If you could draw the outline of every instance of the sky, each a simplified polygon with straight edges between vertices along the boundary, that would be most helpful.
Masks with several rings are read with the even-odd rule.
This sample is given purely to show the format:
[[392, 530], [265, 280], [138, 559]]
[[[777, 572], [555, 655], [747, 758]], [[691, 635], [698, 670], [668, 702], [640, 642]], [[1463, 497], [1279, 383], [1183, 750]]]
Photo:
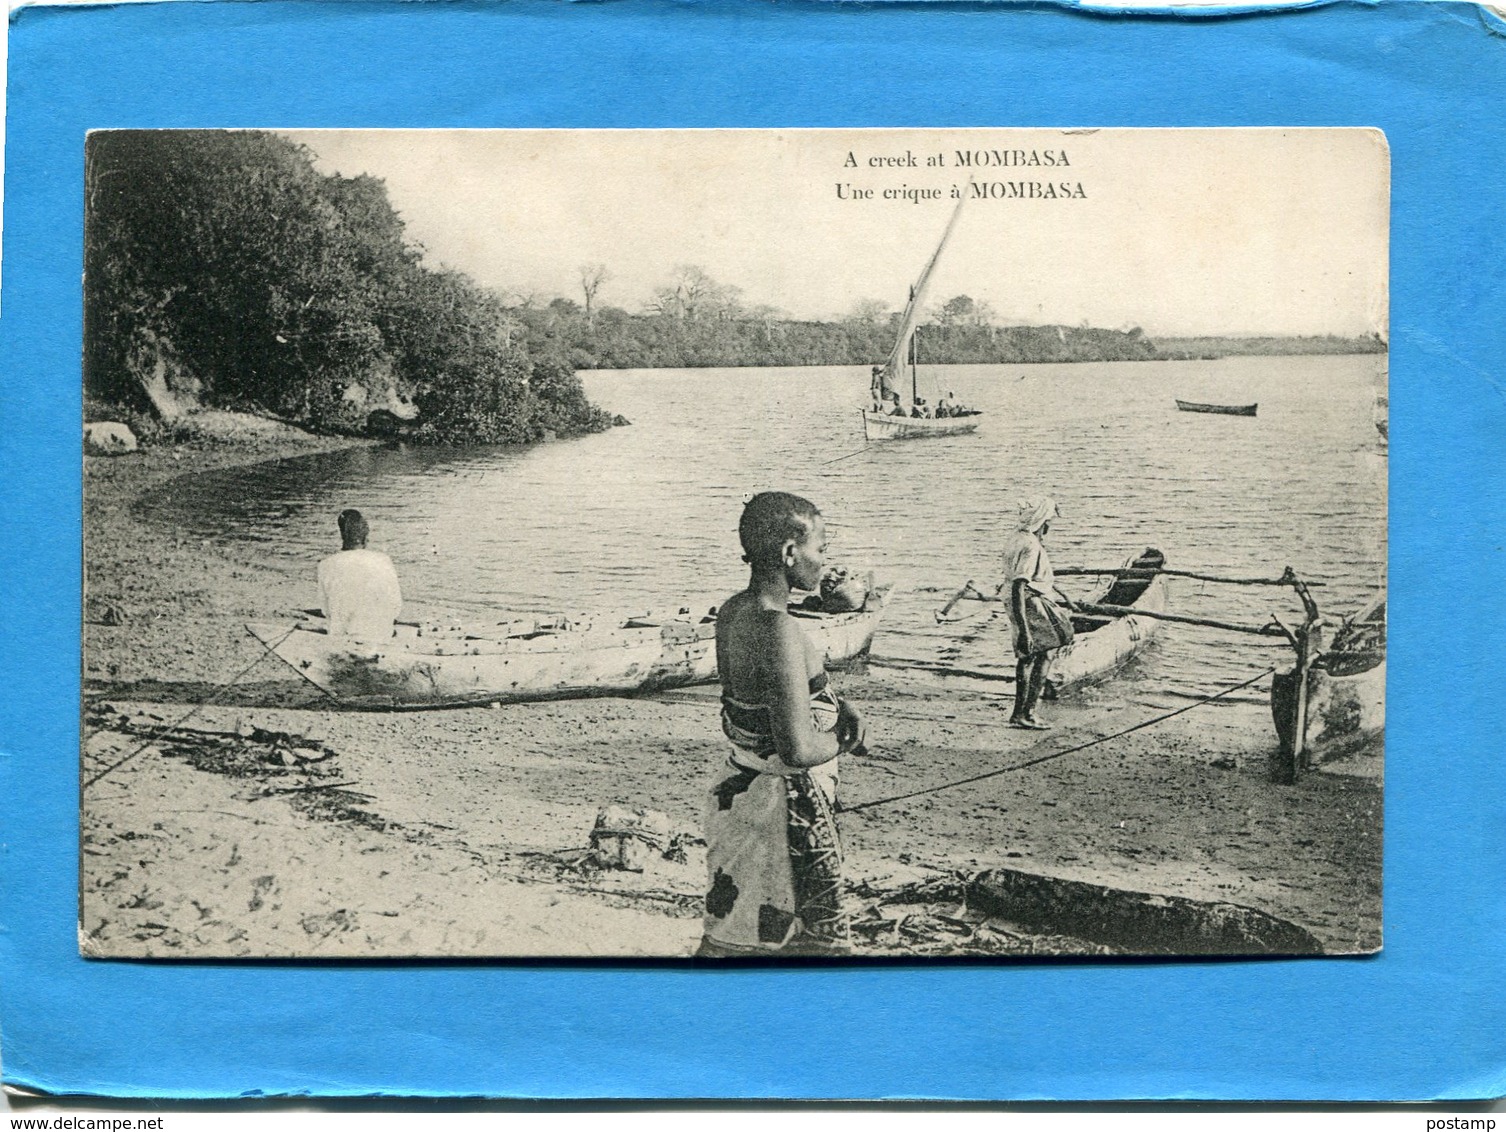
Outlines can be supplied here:
[[[611, 273], [596, 301], [637, 312], [680, 263], [697, 265], [719, 282], [740, 287], [749, 305], [767, 304], [800, 319], [841, 317], [866, 298], [899, 308], [941, 235], [970, 174], [989, 196], [970, 196], [935, 272], [928, 298], [933, 305], [961, 293], [988, 304], [1003, 322], [1143, 328], [1149, 335], [1385, 333], [1387, 312], [1389, 154], [1379, 132], [1359, 129], [1085, 130], [687, 130], [289, 131], [312, 150], [322, 171], [378, 176], [430, 264], [461, 269], [486, 286], [547, 299], [560, 294], [580, 302], [579, 267], [603, 262]], [[961, 166], [958, 152], [1005, 153], [1007, 162], [1054, 159], [1057, 165]], [[939, 190], [935, 199], [883, 198], [909, 189]]]

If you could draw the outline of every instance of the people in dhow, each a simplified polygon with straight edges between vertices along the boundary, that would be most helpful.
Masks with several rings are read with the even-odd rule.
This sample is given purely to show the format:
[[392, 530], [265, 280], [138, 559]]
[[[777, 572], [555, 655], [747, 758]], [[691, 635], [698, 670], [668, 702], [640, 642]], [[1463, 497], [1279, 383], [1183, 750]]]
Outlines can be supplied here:
[[716, 624], [717, 665], [722, 687], [721, 725], [730, 745], [729, 758], [707, 797], [706, 829], [708, 876], [701, 955], [826, 954], [846, 950], [849, 932], [840, 897], [842, 850], [834, 813], [839, 755], [862, 752], [864, 725], [859, 712], [830, 688], [822, 657], [787, 610], [792, 588], [811, 590], [820, 585], [826, 548], [824, 518], [810, 501], [785, 492], [763, 492], [746, 503], [739, 524], [740, 542], [751, 571], [747, 588], [721, 605]]
[[317, 573], [319, 602], [332, 635], [341, 635], [365, 642], [378, 642], [392, 638], [394, 622], [401, 609], [402, 600], [397, 573], [391, 560], [386, 554], [368, 548], [369, 524], [358, 510], [346, 509], [339, 514], [337, 521], [343, 549], [319, 562]]
[[[1010, 724], [1015, 727], [1037, 730], [1049, 727], [1038, 717], [1037, 708], [1055, 651], [1073, 641], [1072, 622], [1057, 603], [1053, 571], [1044, 543], [1052, 522], [1061, 512], [1052, 498], [1041, 498], [1021, 503], [1015, 531], [1007, 539], [1003, 554], [1004, 582], [1000, 589], [1008, 586], [1016, 666], [1015, 702]], [[1060, 595], [1070, 610], [1070, 600]]]

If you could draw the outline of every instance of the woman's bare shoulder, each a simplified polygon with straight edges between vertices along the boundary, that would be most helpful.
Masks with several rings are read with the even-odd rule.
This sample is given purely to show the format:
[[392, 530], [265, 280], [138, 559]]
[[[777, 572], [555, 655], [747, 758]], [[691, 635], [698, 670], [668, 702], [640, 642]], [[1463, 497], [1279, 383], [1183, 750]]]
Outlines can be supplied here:
[[719, 612], [719, 620], [727, 629], [735, 625], [739, 635], [745, 634], [767, 646], [783, 644], [787, 640], [797, 640], [800, 635], [799, 627], [786, 610], [768, 608], [762, 605], [755, 596], [744, 592], [727, 601]]
[[756, 595], [743, 591], [729, 598], [719, 607], [717, 617], [719, 627], [725, 629], [736, 625], [739, 630], [763, 634], [786, 622], [793, 624], [793, 619], [782, 609], [769, 609], [762, 606]]
[[732, 595], [722, 602], [717, 611], [719, 619], [739, 614], [752, 597], [745, 589]]

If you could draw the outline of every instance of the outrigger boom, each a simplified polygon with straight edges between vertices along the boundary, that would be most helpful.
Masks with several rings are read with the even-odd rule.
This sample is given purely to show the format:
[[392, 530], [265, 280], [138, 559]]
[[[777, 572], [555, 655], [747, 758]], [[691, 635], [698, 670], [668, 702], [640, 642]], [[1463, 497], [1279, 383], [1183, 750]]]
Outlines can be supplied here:
[[[1272, 579], [1262, 578], [1231, 578], [1168, 568], [1127, 568], [1120, 566], [1100, 568], [1074, 567], [1056, 568], [1053, 573], [1058, 576], [1094, 576], [1113, 574], [1129, 577], [1148, 576], [1154, 574], [1160, 574], [1212, 582], [1240, 585], [1294, 585], [1300, 581], [1290, 569], [1280, 577]], [[1307, 587], [1324, 586], [1324, 582], [1313, 581], [1304, 583]]]
[[1114, 605], [1104, 605], [1090, 602], [1074, 601], [1073, 608], [1092, 614], [1103, 614], [1111, 616], [1139, 615], [1158, 620], [1215, 628], [1257, 635], [1290, 637], [1290, 632], [1278, 623], [1256, 626], [1161, 612], [1155, 612]]

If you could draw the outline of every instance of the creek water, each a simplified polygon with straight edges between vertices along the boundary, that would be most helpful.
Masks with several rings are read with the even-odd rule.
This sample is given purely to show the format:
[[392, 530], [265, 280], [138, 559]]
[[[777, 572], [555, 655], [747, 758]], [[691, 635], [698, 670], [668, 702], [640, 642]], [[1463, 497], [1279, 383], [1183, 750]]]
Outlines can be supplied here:
[[[776, 487], [809, 496], [827, 516], [831, 560], [902, 582], [872, 648], [879, 666], [935, 661], [961, 630], [935, 624], [932, 614], [965, 580], [997, 581], [1000, 547], [1025, 496], [1052, 494], [1064, 511], [1046, 541], [1056, 566], [1110, 566], [1149, 546], [1163, 550], [1171, 567], [1244, 577], [1276, 577], [1287, 564], [1324, 587], [1314, 591], [1326, 613], [1352, 613], [1385, 583], [1386, 467], [1371, 413], [1385, 373], [1385, 355], [1234, 358], [1206, 361], [922, 367], [923, 380], [986, 412], [972, 436], [864, 444], [859, 411], [867, 396], [868, 367], [600, 371], [582, 375], [592, 401], [634, 422], [599, 435], [517, 449], [365, 448], [186, 477], [147, 495], [137, 506], [151, 518], [288, 572], [289, 608], [312, 603], [315, 561], [339, 546], [333, 517], [345, 506], [362, 509], [372, 524], [372, 544], [394, 558], [409, 605], [487, 620], [510, 612], [629, 611], [723, 598], [745, 583], [735, 529], [742, 499]], [[1158, 704], [1196, 695], [1291, 658], [1281, 641], [1171, 624], [1119, 682], [1129, 699]], [[1175, 580], [1169, 593], [1172, 612], [1250, 623], [1301, 616], [1291, 591]], [[1257, 418], [1179, 413], [1173, 400], [1260, 404]], [[1062, 589], [1087, 597], [1093, 579], [1063, 578]], [[999, 672], [1010, 667], [1007, 638], [1000, 637]]]

